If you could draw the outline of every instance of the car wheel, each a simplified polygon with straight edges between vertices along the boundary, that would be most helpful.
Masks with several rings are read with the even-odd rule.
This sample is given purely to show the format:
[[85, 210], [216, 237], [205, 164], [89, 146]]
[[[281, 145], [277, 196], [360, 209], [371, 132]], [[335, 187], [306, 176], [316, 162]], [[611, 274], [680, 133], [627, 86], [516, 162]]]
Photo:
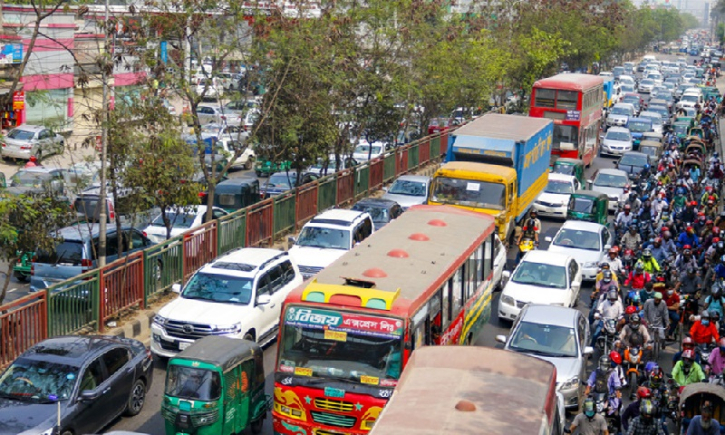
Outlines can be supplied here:
[[61, 435], [73, 435], [73, 432], [69, 430], [66, 430], [62, 432]]
[[134, 383], [128, 400], [126, 409], [125, 414], [129, 416], [133, 416], [138, 415], [141, 411], [145, 402], [146, 391], [146, 387], [144, 381], [138, 378]]

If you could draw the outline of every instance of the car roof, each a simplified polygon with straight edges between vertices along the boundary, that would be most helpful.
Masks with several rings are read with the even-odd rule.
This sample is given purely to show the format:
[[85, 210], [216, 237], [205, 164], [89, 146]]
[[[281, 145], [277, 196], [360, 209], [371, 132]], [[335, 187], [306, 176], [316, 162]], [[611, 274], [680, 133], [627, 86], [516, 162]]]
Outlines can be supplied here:
[[634, 105], [631, 103], [627, 103], [622, 102], [615, 104], [614, 108], [615, 107], [622, 107], [634, 109]]
[[566, 327], [576, 327], [576, 322], [579, 315], [579, 311], [575, 309], [565, 307], [548, 305], [530, 304], [525, 307], [519, 321], [525, 321], [530, 323], [543, 324]]
[[48, 339], [41, 342], [33, 346], [21, 355], [29, 359], [48, 361], [75, 366], [81, 366], [90, 358], [108, 348], [120, 345], [129, 345], [123, 340], [113, 336], [106, 336], [77, 335], [73, 336], [61, 336]]
[[62, 169], [49, 167], [39, 166], [34, 166], [36, 167], [21, 168], [15, 175], [21, 171], [29, 173], [42, 173], [47, 174], [57, 172], [62, 172]]
[[30, 131], [39, 131], [45, 129], [46, 127], [39, 125], [24, 124], [14, 128], [14, 129], [18, 129]]
[[403, 181], [413, 181], [426, 183], [430, 182], [431, 178], [431, 177], [427, 176], [417, 175], [403, 175], [399, 177], [394, 181], [402, 180]]
[[359, 211], [342, 209], [333, 209], [322, 213], [316, 216], [309, 221], [308, 224], [317, 225], [333, 225], [345, 227], [349, 227], [351, 225], [367, 213]]
[[239, 275], [254, 276], [258, 269], [262, 268], [265, 264], [276, 259], [288, 256], [287, 252], [269, 248], [253, 248], [240, 248], [229, 253], [204, 266], [201, 271], [205, 273], [209, 273], [229, 275], [230, 274]]
[[362, 205], [375, 206], [386, 207], [388, 208], [398, 204], [397, 202], [389, 199], [381, 198], [364, 198], [356, 203], [355, 205]]
[[[84, 241], [96, 237], [100, 234], [100, 224], [96, 223], [79, 223], [57, 230], [56, 235], [67, 241]], [[107, 226], [107, 232], [117, 231], [117, 227], [115, 223], [109, 223]], [[131, 225], [121, 225], [122, 230], [132, 229]]]
[[607, 174], [612, 175], [627, 176], [626, 172], [622, 170], [611, 168], [603, 168], [598, 171], [599, 174]]
[[528, 262], [552, 265], [563, 267], [572, 257], [569, 255], [564, 253], [552, 252], [545, 250], [532, 250], [526, 253], [520, 264], [525, 261]]
[[590, 232], [599, 232], [602, 228], [606, 228], [602, 225], [597, 223], [577, 220], [566, 220], [560, 229], [572, 229]]
[[577, 178], [576, 177], [572, 175], [556, 173], [550, 172], [548, 175], [548, 180], [563, 181], [565, 181], [570, 182]]
[[630, 133], [630, 131], [628, 128], [624, 127], [620, 127], [612, 126], [606, 131], [608, 132], [612, 131], [613, 132], [621, 132]]
[[650, 157], [646, 154], [641, 152], [633, 151], [624, 152], [622, 156], [627, 155], [631, 155], [645, 157]]

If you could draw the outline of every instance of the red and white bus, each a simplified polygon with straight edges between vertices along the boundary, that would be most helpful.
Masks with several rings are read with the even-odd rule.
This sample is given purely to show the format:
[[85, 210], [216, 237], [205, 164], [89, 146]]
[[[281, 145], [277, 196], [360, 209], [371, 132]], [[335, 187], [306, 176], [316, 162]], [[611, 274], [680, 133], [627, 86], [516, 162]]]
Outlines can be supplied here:
[[495, 222], [491, 216], [448, 206], [415, 206], [355, 247], [288, 296], [284, 305], [281, 319], [274, 387], [273, 426], [276, 434], [290, 435], [335, 434], [357, 435], [369, 432], [392, 394], [403, 369], [414, 352], [426, 345], [472, 344], [490, 317], [493, 286], [493, 267], [495, 255]]
[[604, 102], [603, 77], [586, 74], [560, 74], [555, 76], [539, 80], [533, 85], [529, 117], [548, 118], [554, 121], [552, 156], [580, 159], [584, 161], [585, 165], [589, 166], [598, 153], [599, 145], [599, 135]]

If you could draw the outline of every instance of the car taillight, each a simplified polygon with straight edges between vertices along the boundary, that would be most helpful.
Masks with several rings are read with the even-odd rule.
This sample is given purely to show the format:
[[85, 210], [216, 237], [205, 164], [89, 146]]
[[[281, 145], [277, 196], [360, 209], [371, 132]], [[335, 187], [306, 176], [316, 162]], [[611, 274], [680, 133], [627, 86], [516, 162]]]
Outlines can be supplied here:
[[148, 237], [148, 235], [144, 230], [142, 233], [144, 237]]
[[19, 148], [22, 150], [30, 150], [31, 148], [31, 146], [25, 145], [24, 145]]
[[108, 202], [109, 218], [111, 221], [115, 220], [115, 211], [112, 200], [111, 202], [109, 199]]
[[82, 259], [81, 262], [81, 266], [84, 267], [92, 267], [92, 261], [89, 259]]
[[2, 145], [2, 147], [7, 147], [6, 143], [3, 142]]
[[199, 192], [198, 195], [199, 198], [203, 198], [202, 199], [207, 197], [207, 193], [205, 192]]

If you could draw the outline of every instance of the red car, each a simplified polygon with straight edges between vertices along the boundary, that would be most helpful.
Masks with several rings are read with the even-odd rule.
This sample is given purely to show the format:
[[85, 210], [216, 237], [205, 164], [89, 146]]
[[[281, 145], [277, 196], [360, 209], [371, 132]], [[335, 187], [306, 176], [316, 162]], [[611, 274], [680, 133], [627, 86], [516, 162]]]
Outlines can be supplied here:
[[454, 120], [447, 118], [434, 118], [430, 120], [428, 127], [428, 135], [436, 134], [448, 130], [452, 125]]

